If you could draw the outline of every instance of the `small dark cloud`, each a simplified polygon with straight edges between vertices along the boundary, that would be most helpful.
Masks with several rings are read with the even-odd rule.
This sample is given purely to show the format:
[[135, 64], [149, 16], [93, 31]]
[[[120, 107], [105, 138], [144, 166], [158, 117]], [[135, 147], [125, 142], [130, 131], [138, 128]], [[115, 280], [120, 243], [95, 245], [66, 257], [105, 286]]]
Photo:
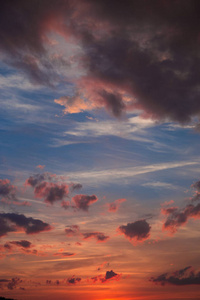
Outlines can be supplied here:
[[38, 219], [35, 219], [31, 217], [26, 217], [26, 216], [22, 214], [10, 213], [0, 213], [0, 223], [1, 225], [0, 236], [6, 235], [8, 232], [17, 231], [17, 227], [20, 227], [24, 229], [27, 234], [34, 234], [42, 232], [51, 230], [52, 228], [49, 224], [42, 221]]
[[28, 185], [34, 187], [43, 181], [49, 179], [51, 179], [51, 177], [49, 177], [48, 173], [44, 173], [42, 174], [36, 174], [31, 176], [26, 180], [25, 185]]
[[78, 183], [72, 183], [71, 188], [72, 192], [78, 190], [79, 190], [83, 187], [82, 184]]
[[77, 277], [73, 276], [72, 277], [67, 279], [67, 282], [70, 284], [74, 285], [80, 282], [81, 280], [81, 278], [79, 277], [75, 278]]
[[30, 244], [32, 243], [26, 240], [22, 240], [20, 241], [13, 241], [9, 242], [10, 244], [15, 245], [19, 247], [26, 248], [26, 249], [31, 247], [32, 244]]
[[163, 285], [167, 284], [180, 286], [189, 285], [200, 285], [200, 272], [194, 272], [191, 266], [189, 266], [185, 268], [174, 272], [172, 273], [165, 273], [156, 277], [153, 277], [149, 280], [157, 284]]
[[35, 187], [34, 192], [36, 197], [39, 198], [44, 198], [45, 202], [52, 204], [57, 201], [62, 200], [63, 200], [64, 197], [68, 196], [69, 191], [68, 189], [68, 185], [63, 183], [63, 184], [54, 183], [50, 182], [45, 182], [45, 181]]
[[90, 205], [97, 201], [98, 201], [98, 199], [96, 195], [90, 195], [92, 196], [86, 195], [79, 194], [81, 195], [77, 195], [72, 198], [72, 199], [75, 204], [75, 208], [86, 211], [88, 211]]
[[1, 197], [11, 200], [16, 200], [16, 189], [14, 185], [11, 185], [10, 180], [6, 179], [2, 180], [0, 178], [0, 197]]
[[14, 278], [13, 278], [8, 282], [7, 287], [9, 290], [12, 290], [16, 288], [17, 286], [18, 285], [23, 282], [22, 281], [20, 278], [16, 277]]
[[200, 218], [200, 203], [196, 205], [190, 204], [186, 206], [182, 209], [168, 208], [168, 216], [163, 225], [163, 230], [167, 230], [171, 232], [171, 233], [175, 233], [178, 229], [178, 228], [182, 226], [191, 218]]
[[111, 280], [118, 280], [116, 281], [120, 280], [122, 275], [120, 274], [115, 273], [112, 269], [111, 271], [107, 271], [105, 275], [104, 276], [100, 275], [92, 277], [91, 279], [93, 283], [95, 283], [99, 281], [99, 282], [104, 283], [109, 282]]
[[109, 238], [109, 236], [106, 236], [104, 233], [100, 232], [90, 232], [88, 233], [83, 233], [82, 236], [83, 234], [83, 239], [86, 240], [92, 238], [96, 239], [98, 243], [99, 242], [104, 242], [108, 240]]
[[78, 225], [70, 225], [72, 226], [68, 226], [65, 230], [66, 235], [69, 237], [76, 236], [80, 234], [80, 229]]
[[194, 188], [199, 192], [200, 192], [200, 181], [199, 181], [195, 182], [195, 183], [190, 186]]
[[138, 221], [131, 223], [126, 224], [128, 225], [123, 225], [119, 227], [118, 226], [118, 231], [123, 234], [129, 239], [138, 242], [148, 239], [150, 235], [151, 226], [148, 224], [146, 220], [138, 220]]
[[76, 253], [68, 252], [57, 252], [59, 253], [54, 253], [54, 256], [68, 257], [76, 255], [74, 254]]

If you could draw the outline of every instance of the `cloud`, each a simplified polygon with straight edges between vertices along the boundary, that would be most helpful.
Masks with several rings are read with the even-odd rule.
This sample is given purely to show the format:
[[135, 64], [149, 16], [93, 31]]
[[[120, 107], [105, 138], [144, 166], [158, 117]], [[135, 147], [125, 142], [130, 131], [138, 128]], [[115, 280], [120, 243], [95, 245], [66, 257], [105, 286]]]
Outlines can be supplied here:
[[85, 211], [88, 211], [90, 205], [97, 201], [98, 201], [98, 199], [96, 195], [90, 195], [92, 196], [87, 195], [79, 194], [81, 195], [77, 195], [72, 198], [72, 200], [75, 204], [75, 208]]
[[20, 278], [16, 277], [14, 278], [13, 278], [8, 282], [7, 287], [9, 290], [12, 290], [16, 288], [17, 286], [18, 285], [23, 282], [22, 281]]
[[46, 180], [51, 180], [52, 177], [50, 173], [44, 173], [42, 174], [36, 174], [32, 176], [31, 176], [26, 180], [25, 185], [28, 186], [35, 187], [43, 181]]
[[83, 233], [82, 236], [83, 234], [83, 239], [86, 240], [91, 238], [95, 238], [97, 241], [98, 242], [104, 242], [108, 240], [109, 238], [109, 236], [106, 236], [104, 233], [100, 232], [90, 232], [88, 233]]
[[49, 32], [62, 36], [67, 40], [73, 38], [82, 50], [79, 54], [71, 57], [71, 63], [78, 62], [80, 67], [84, 69], [82, 79], [76, 81], [77, 89], [71, 99], [68, 95], [56, 100], [59, 104], [64, 105], [67, 112], [79, 112], [85, 109], [103, 107], [118, 118], [127, 111], [141, 109], [146, 116], [162, 120], [173, 120], [181, 123], [188, 122], [200, 113], [199, 92], [199, 55], [198, 51], [199, 41], [198, 27], [200, 4], [196, 1], [157, 1], [149, 2], [144, 0], [140, 1], [125, 0], [118, 3], [112, 0], [104, 1], [78, 0], [75, 4], [68, 0], [51, 1], [51, 5], [45, 0], [38, 7], [37, 2], [15, 1], [8, 0], [2, 5], [0, 15], [1, 24], [0, 29], [1, 42], [0, 49], [5, 62], [23, 71], [35, 84], [52, 85], [63, 80], [62, 75], [57, 71], [59, 63], [69, 68], [70, 60], [66, 61], [64, 56], [53, 59], [49, 49], [52, 45], [49, 36]]
[[72, 183], [70, 186], [70, 187], [72, 191], [72, 192], [78, 190], [79, 190], [83, 187], [82, 184], [78, 183]]
[[141, 242], [149, 238], [150, 237], [150, 233], [151, 227], [147, 222], [146, 220], [138, 220], [138, 221], [131, 223], [126, 224], [128, 225], [123, 225], [119, 227], [118, 227], [117, 231], [124, 235], [130, 240], [136, 242]]
[[42, 221], [38, 219], [35, 219], [31, 217], [26, 217], [26, 216], [22, 214], [10, 213], [0, 213], [0, 221], [1, 227], [0, 232], [0, 236], [3, 236], [10, 232], [16, 232], [18, 227], [19, 228], [23, 228], [26, 234], [34, 234], [42, 232], [51, 230], [52, 228], [49, 224]]
[[[68, 196], [69, 192], [69, 185], [60, 181], [61, 179], [62, 178], [58, 177], [54, 174], [53, 174], [46, 172], [47, 173], [40, 174], [36, 174], [28, 178], [25, 183], [26, 187], [28, 185], [34, 188], [34, 191], [35, 197], [40, 198], [44, 198], [44, 201], [48, 203], [52, 204], [57, 201], [62, 200], [63, 200], [63, 198]], [[55, 180], [58, 182], [53, 182], [51, 181]]]
[[2, 197], [6, 199], [12, 200], [16, 200], [16, 195], [15, 197], [16, 191], [16, 190], [15, 186], [10, 184], [10, 180], [6, 179], [2, 180], [1, 178], [0, 180], [0, 197]]
[[112, 269], [111, 271], [107, 271], [105, 275], [104, 276], [100, 275], [96, 276], [91, 278], [92, 282], [95, 283], [99, 281], [99, 282], [104, 283], [109, 282], [111, 280], [118, 280], [116, 281], [120, 280], [122, 275], [120, 274], [115, 273]]
[[194, 165], [198, 165], [198, 162], [192, 161], [183, 161], [179, 162], [175, 161], [177, 162], [165, 162], [157, 164], [153, 164], [149, 165], [133, 167], [121, 168], [117, 168], [101, 170], [98, 169], [96, 170], [81, 172], [74, 172], [68, 173], [68, 176], [74, 180], [80, 180], [83, 182], [92, 183], [94, 182], [99, 184], [100, 183], [105, 183], [121, 179], [122, 178], [131, 178], [134, 176], [156, 172], [170, 169], [190, 166]]
[[30, 248], [32, 244], [30, 244], [32, 243], [26, 240], [21, 240], [19, 241], [13, 241], [9, 242], [10, 244], [15, 245], [19, 247], [26, 248], [24, 249]]
[[76, 236], [80, 234], [80, 229], [78, 225], [71, 225], [73, 226], [68, 226], [65, 230], [66, 235], [69, 237]]
[[107, 204], [108, 206], [108, 211], [110, 212], [114, 212], [118, 211], [119, 208], [121, 204], [122, 203], [126, 201], [126, 199], [118, 199], [113, 202]]
[[35, 168], [38, 168], [42, 170], [45, 168], [45, 165], [39, 165]]
[[76, 253], [68, 252], [60, 252], [52, 254], [55, 256], [68, 257], [76, 255], [74, 254]]
[[34, 191], [35, 197], [40, 198], [44, 198], [44, 201], [51, 204], [59, 200], [61, 200], [65, 197], [68, 196], [69, 191], [68, 186], [67, 184], [60, 184], [49, 182], [45, 182], [45, 181], [40, 184], [36, 186]]
[[192, 268], [193, 267], [189, 266], [185, 268], [174, 272], [175, 273], [167, 273], [160, 275], [157, 277], [153, 277], [149, 280], [157, 284], [163, 285], [167, 284], [179, 286], [190, 285], [200, 285], [200, 272], [195, 273], [192, 269]]
[[81, 278], [79, 277], [76, 278], [74, 275], [72, 277], [67, 279], [68, 283], [72, 285], [74, 285], [80, 282], [81, 280]]
[[196, 206], [192, 204], [186, 205], [183, 209], [179, 209], [175, 207], [172, 207], [162, 210], [163, 213], [168, 215], [168, 216], [163, 225], [163, 230], [167, 230], [171, 232], [170, 233], [174, 234], [178, 229], [180, 227], [187, 223], [187, 222], [190, 218], [194, 218], [199, 219], [200, 217], [200, 203], [196, 205]]

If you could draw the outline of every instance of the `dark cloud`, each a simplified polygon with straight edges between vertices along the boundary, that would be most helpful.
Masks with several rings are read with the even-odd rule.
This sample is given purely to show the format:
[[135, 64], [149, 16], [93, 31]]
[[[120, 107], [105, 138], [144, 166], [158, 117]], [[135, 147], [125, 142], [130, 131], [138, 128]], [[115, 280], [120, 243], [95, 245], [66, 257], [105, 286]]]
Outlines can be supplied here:
[[22, 214], [10, 213], [0, 213], [0, 221], [1, 227], [0, 236], [6, 235], [8, 232], [17, 231], [17, 227], [20, 227], [24, 229], [27, 234], [34, 234], [42, 232], [51, 230], [52, 228], [49, 224], [42, 221], [38, 219], [35, 219], [31, 217], [26, 217], [26, 216]]
[[120, 280], [121, 278], [121, 274], [119, 274], [115, 273], [112, 269], [111, 271], [107, 271], [105, 275], [104, 276], [100, 275], [96, 276], [91, 278], [92, 282], [95, 283], [99, 281], [99, 282], [104, 283], [109, 282], [111, 280]]
[[[113, 97], [118, 89], [128, 93], [132, 98], [132, 107], [136, 107], [144, 110], [147, 114], [159, 119], [169, 119], [181, 122], [189, 122], [192, 116], [199, 115], [200, 111], [199, 96], [198, 88], [199, 82], [199, 67], [200, 62], [198, 53], [199, 45], [199, 32], [200, 24], [199, 20], [200, 4], [198, 1], [186, 1], [182, 0], [166, 2], [164, 1], [134, 1], [129, 0], [120, 2], [116, 6], [116, 1], [97, 1], [93, 2], [89, 1], [94, 19], [104, 21], [107, 26], [107, 32], [100, 38], [91, 33], [89, 35], [89, 30], [82, 35], [82, 39], [85, 46], [89, 47], [90, 51], [87, 57], [87, 65], [90, 76], [93, 81], [100, 82], [98, 94], [102, 91], [101, 86], [106, 85], [113, 89]], [[113, 110], [118, 107], [118, 101], [114, 100], [112, 104]], [[117, 110], [123, 112], [123, 105]], [[99, 87], [95, 86], [95, 90]]]
[[138, 221], [131, 223], [126, 224], [128, 225], [123, 225], [117, 228], [120, 233], [122, 233], [129, 239], [138, 242], [148, 239], [150, 235], [150, 231], [151, 227], [147, 222], [146, 220], [138, 220]]
[[175, 233], [179, 227], [183, 226], [186, 222], [187, 224], [188, 219], [193, 218], [200, 218], [200, 203], [196, 205], [190, 204], [188, 205], [182, 209], [177, 209], [172, 208], [170, 213], [170, 208], [168, 208], [169, 214], [168, 212], [168, 216], [163, 225], [163, 229], [166, 230], [170, 231], [171, 233]]
[[48, 85], [52, 85], [59, 78], [49, 56], [48, 57], [45, 45], [48, 41], [48, 34], [51, 29], [55, 31], [62, 31], [60, 23], [64, 23], [63, 18], [67, 18], [71, 10], [70, 7], [70, 1], [62, 0], [57, 1], [53, 0], [49, 1], [45, 0], [41, 3], [37, 0], [34, 0], [29, 3], [24, 0], [17, 0], [15, 1], [9, 0], [1, 4], [0, 21], [0, 36], [1, 40], [0, 51], [5, 54], [5, 61], [15, 67], [20, 69], [26, 73], [32, 81], [34, 83]]
[[36, 186], [43, 181], [49, 179], [50, 179], [52, 178], [48, 176], [48, 173], [44, 173], [42, 174], [36, 174], [32, 176], [31, 176], [26, 180], [25, 185], [28, 185], [34, 187]]
[[76, 236], [80, 234], [80, 229], [78, 225], [70, 225], [72, 226], [68, 226], [65, 230], [66, 235], [69, 237]]
[[14, 278], [13, 278], [8, 282], [7, 287], [9, 290], [12, 290], [16, 288], [17, 286], [18, 285], [23, 282], [22, 281], [20, 278], [16, 277]]
[[72, 192], [78, 190], [79, 190], [83, 187], [82, 184], [78, 183], [74, 184], [76, 183], [72, 183], [71, 188]]
[[0, 197], [1, 197], [12, 200], [16, 200], [16, 189], [12, 184], [11, 186], [10, 180], [6, 179], [2, 180], [0, 178]]
[[75, 204], [75, 208], [80, 209], [86, 211], [88, 211], [90, 205], [97, 201], [98, 199], [96, 195], [90, 195], [92, 196], [86, 195], [79, 194], [81, 195], [77, 195], [72, 198], [72, 199]]
[[23, 248], [27, 248], [26, 249], [31, 247], [32, 243], [26, 240], [22, 240], [20, 241], [13, 241], [9, 242], [10, 244], [18, 246]]
[[83, 62], [86, 70], [83, 84], [78, 85], [79, 90], [84, 86], [83, 92], [91, 102], [97, 102], [100, 107], [104, 107], [118, 117], [126, 111], [132, 109], [142, 109], [147, 115], [157, 119], [177, 121], [181, 123], [188, 122], [195, 116], [199, 117], [200, 112], [199, 91], [199, 72], [200, 60], [199, 56], [200, 2], [196, 0], [154, 1], [143, 0], [139, 1], [126, 0], [122, 1], [88, 0], [79, 0], [75, 1], [59, 0], [44, 1], [34, 0], [30, 3], [24, 0], [7, 0], [2, 3], [0, 15], [0, 37], [1, 41], [0, 50], [4, 55], [5, 61], [22, 70], [36, 83], [50, 85], [61, 79], [56, 71], [56, 64], [48, 55], [46, 50], [48, 46], [48, 33], [52, 31], [67, 37], [73, 36], [81, 45], [85, 54], [75, 60]]
[[163, 285], [168, 284], [180, 286], [187, 285], [200, 285], [200, 272], [195, 273], [192, 269], [192, 267], [190, 266], [180, 270], [176, 271], [173, 273], [167, 273], [160, 275], [157, 277], [153, 277], [149, 280], [157, 284], [159, 284]]
[[104, 242], [108, 240], [109, 238], [109, 236], [106, 236], [104, 233], [100, 232], [90, 232], [88, 233], [83, 233], [82, 236], [83, 234], [83, 239], [86, 240], [91, 238], [95, 238], [97, 241], [98, 242]]
[[0, 237], [4, 236], [8, 233], [11, 232], [16, 231], [16, 227], [13, 225], [8, 224], [7, 220], [3, 218], [0, 215]]
[[54, 253], [54, 256], [58, 256], [67, 257], [74, 256], [75, 254], [76, 253], [68, 252], [57, 252], [59, 253]]
[[67, 280], [69, 284], [75, 285], [76, 284], [80, 282], [81, 280], [81, 278], [77, 277], [77, 278], [74, 276], [70, 277], [72, 278], [68, 278], [68, 280]]
[[[51, 174], [47, 172], [46, 173], [40, 174], [36, 174], [32, 176], [31, 176], [26, 180], [25, 185], [33, 186], [34, 190], [35, 197], [40, 198], [44, 198], [45, 202], [52, 204], [56, 201], [63, 200], [64, 197], [68, 196], [69, 190], [69, 186], [66, 184], [59, 181], [61, 177], [57, 177], [55, 174]], [[59, 182], [51, 182], [55, 180]]]
[[44, 198], [45, 202], [52, 204], [57, 201], [62, 199], [67, 196], [69, 192], [67, 184], [60, 184], [49, 182], [45, 182], [45, 181], [35, 187], [34, 192], [36, 197], [39, 198]]
[[198, 181], [191, 185], [191, 187], [192, 187], [196, 189], [197, 189], [198, 192], [200, 192], [200, 181]]

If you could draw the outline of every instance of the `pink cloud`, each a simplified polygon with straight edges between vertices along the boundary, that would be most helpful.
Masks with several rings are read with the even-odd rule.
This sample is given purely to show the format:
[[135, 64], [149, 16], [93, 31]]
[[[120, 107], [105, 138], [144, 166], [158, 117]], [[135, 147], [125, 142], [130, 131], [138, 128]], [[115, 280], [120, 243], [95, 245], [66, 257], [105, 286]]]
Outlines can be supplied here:
[[81, 195], [77, 195], [72, 198], [72, 200], [75, 204], [75, 208], [86, 211], [88, 211], [90, 205], [97, 201], [98, 201], [98, 199], [96, 195], [90, 195], [92, 196], [86, 195], [79, 194]]
[[108, 211], [111, 212], [117, 212], [121, 204], [122, 203], [126, 201], [126, 199], [118, 199], [112, 202], [107, 204], [108, 208]]

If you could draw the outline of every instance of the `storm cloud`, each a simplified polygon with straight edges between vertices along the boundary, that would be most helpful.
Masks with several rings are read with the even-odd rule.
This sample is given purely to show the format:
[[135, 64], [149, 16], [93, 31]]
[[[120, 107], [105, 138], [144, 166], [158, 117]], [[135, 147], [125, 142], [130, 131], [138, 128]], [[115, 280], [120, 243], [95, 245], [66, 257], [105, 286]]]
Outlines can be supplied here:
[[[21, 0], [14, 1], [9, 0], [2, 3], [0, 15], [0, 32], [1, 42], [0, 49], [5, 62], [24, 71], [33, 82], [50, 86], [61, 80], [57, 70], [57, 63], [49, 54], [47, 50], [49, 45], [48, 33], [51, 31], [68, 39], [72, 36], [81, 47], [83, 53], [75, 60], [81, 63], [85, 70], [84, 75], [77, 83], [75, 94], [80, 95], [78, 103], [83, 104], [85, 100], [90, 103], [82, 106], [88, 109], [99, 107], [103, 107], [118, 118], [127, 111], [142, 110], [144, 115], [156, 119], [177, 121], [181, 123], [191, 122], [192, 118], [200, 115], [199, 88], [199, 70], [200, 62], [199, 55], [200, 5], [199, 1], [193, 0], [161, 1], [157, 0], [151, 1], [146, 0], [136, 1], [128, 0], [117, 2], [113, 0], [107, 1], [76, 0], [76, 2], [64, 0], [41, 1], [36, 0], [29, 2]], [[62, 96], [66, 98], [66, 107], [71, 104], [67, 94]], [[70, 63], [65, 61], [65, 57], [61, 57], [60, 61], [65, 62], [66, 66]]]

